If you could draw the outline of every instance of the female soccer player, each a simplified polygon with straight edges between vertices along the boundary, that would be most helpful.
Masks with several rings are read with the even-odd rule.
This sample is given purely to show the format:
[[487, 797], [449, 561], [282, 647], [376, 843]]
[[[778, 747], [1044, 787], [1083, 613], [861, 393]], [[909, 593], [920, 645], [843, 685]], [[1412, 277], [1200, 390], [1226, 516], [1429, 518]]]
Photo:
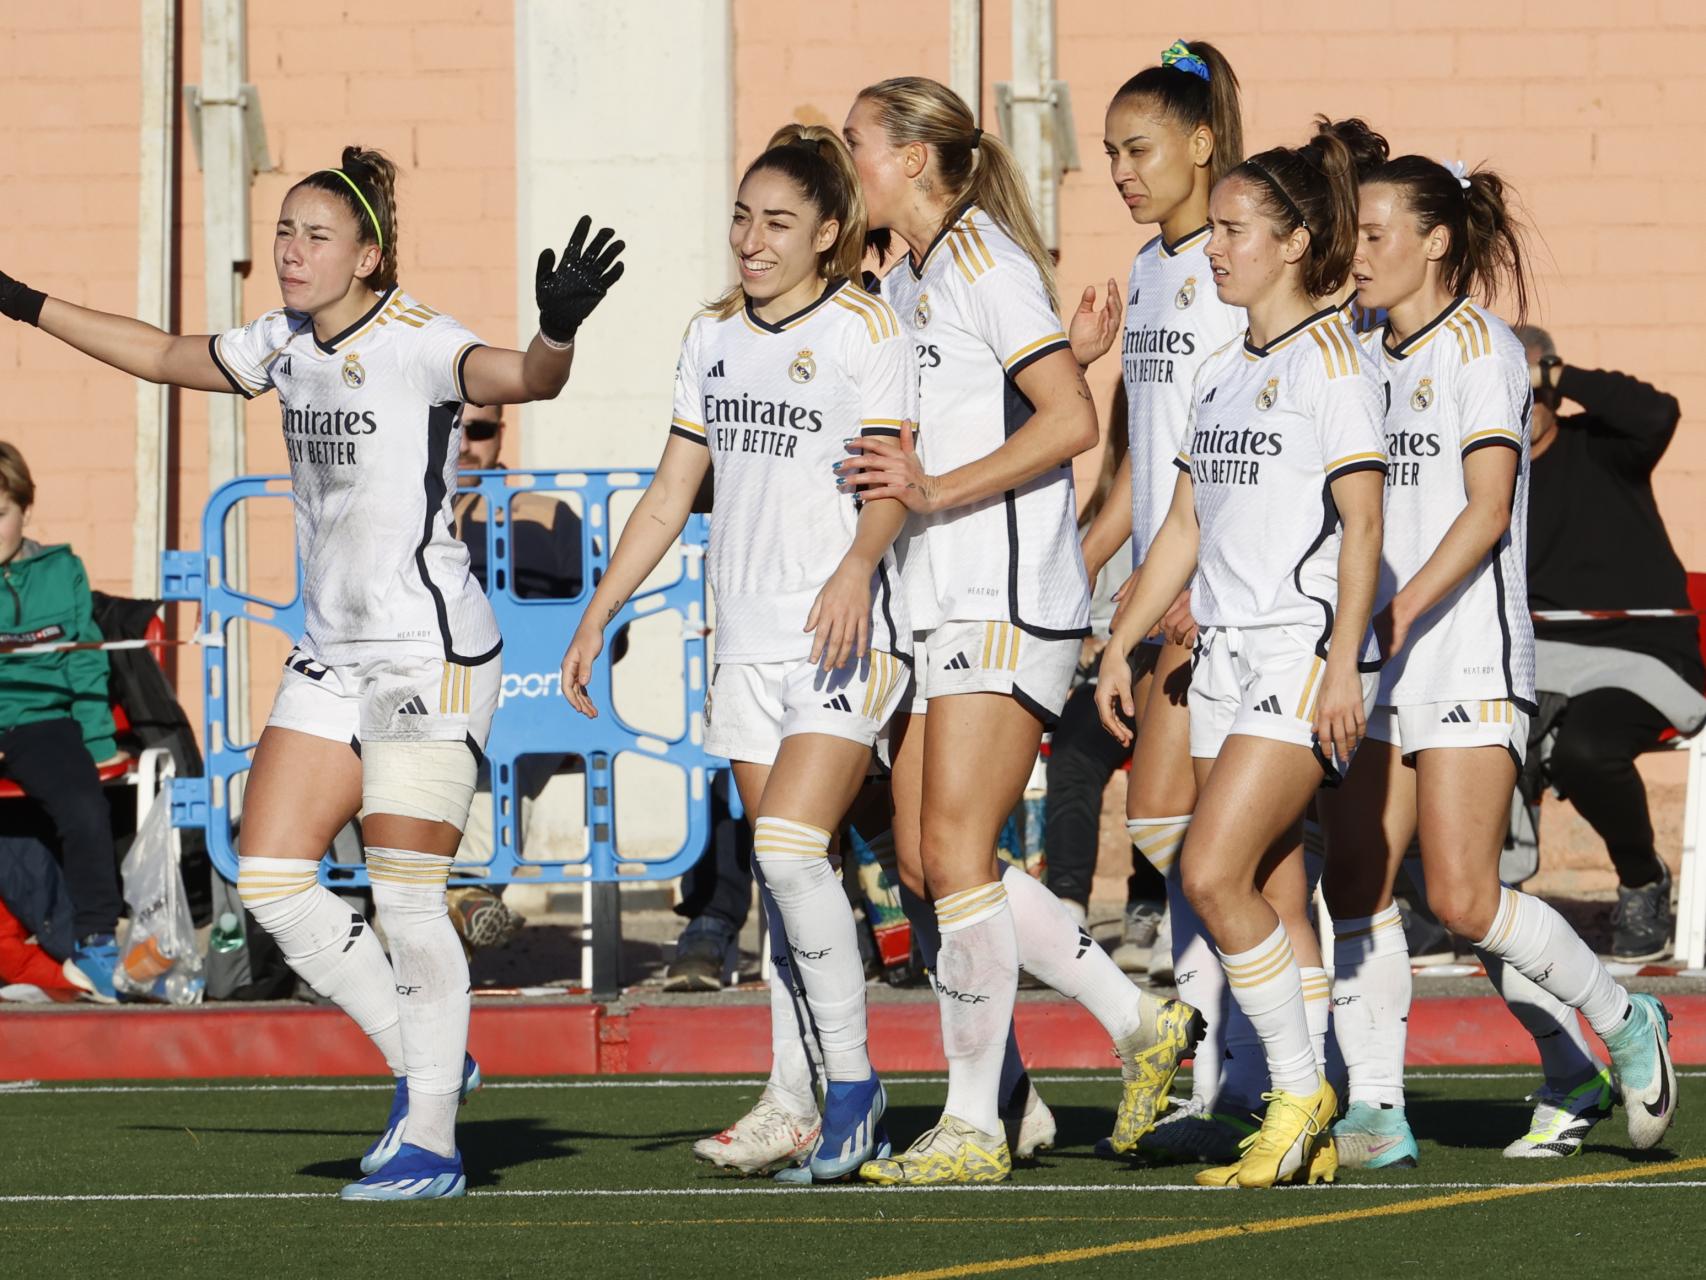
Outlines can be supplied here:
[[1115, 1133], [1133, 1140], [1152, 1125], [1178, 1063], [1196, 1035], [1193, 1010], [1142, 995], [1037, 881], [1015, 870], [1000, 874], [994, 851], [999, 828], [1022, 794], [1044, 727], [1063, 707], [1088, 619], [1088, 585], [1078, 551], [1070, 459], [1098, 439], [1094, 405], [1058, 320], [1050, 261], [1012, 156], [998, 139], [980, 133], [963, 101], [935, 81], [910, 76], [873, 85], [859, 95], [844, 125], [874, 227], [892, 230], [911, 252], [884, 280], [884, 293], [909, 325], [921, 372], [922, 454], [909, 427], [899, 439], [864, 436], [841, 471], [865, 499], [898, 498], [916, 515], [902, 558], [917, 650], [915, 715], [897, 728], [893, 764], [897, 854], [909, 891], [932, 898], [941, 941], [934, 971], [950, 1077], [944, 1117], [900, 1157], [867, 1163], [861, 1176], [882, 1183], [997, 1181], [1009, 1175], [1011, 1160], [998, 1117], [999, 1081], [1020, 964], [1055, 989], [1079, 999], [1110, 1033], [1126, 1075]]
[[[1221, 299], [1248, 312], [1246, 337], [1216, 352], [1199, 370], [1174, 499], [1103, 657], [1098, 702], [1111, 733], [1129, 736], [1113, 708], [1131, 708], [1132, 679], [1125, 657], [1192, 579], [1192, 608], [1201, 629], [1190, 697], [1190, 741], [1200, 796], [1180, 860], [1184, 892], [1213, 937], [1235, 999], [1261, 1036], [1271, 1082], [1265, 1119], [1236, 1164], [1197, 1175], [1203, 1184], [1261, 1186], [1295, 1178], [1331, 1177], [1335, 1166], [1326, 1129], [1337, 1105], [1311, 1044], [1301, 976], [1284, 926], [1262, 888], [1278, 872], [1268, 854], [1293, 851], [1292, 831], [1323, 776], [1335, 779], [1357, 749], [1375, 679], [1364, 671], [1379, 560], [1383, 471], [1380, 384], [1336, 307], [1316, 308], [1343, 283], [1355, 248], [1355, 175], [1347, 148], [1328, 133], [1297, 149], [1277, 148], [1248, 159], [1215, 185], [1208, 256]], [[1294, 911], [1304, 900], [1299, 867], [1286, 888]]]
[[[1339, 936], [1365, 940], [1370, 964], [1395, 954], [1409, 973], [1391, 890], [1399, 859], [1418, 833], [1429, 901], [1443, 924], [1581, 1013], [1606, 1044], [1625, 1106], [1631, 1143], [1642, 1149], [1659, 1141], [1675, 1111], [1675, 1080], [1668, 1050], [1668, 1014], [1657, 997], [1626, 994], [1557, 913], [1537, 898], [1500, 886], [1497, 871], [1514, 787], [1534, 709], [1532, 635], [1525, 582], [1530, 381], [1522, 345], [1503, 322], [1469, 298], [1511, 293], [1520, 315], [1528, 298], [1520, 227], [1510, 212], [1507, 185], [1491, 170], [1464, 174], [1413, 154], [1392, 160], [1364, 177], [1355, 272], [1359, 303], [1387, 309], [1386, 327], [1376, 335], [1390, 391], [1385, 428], [1390, 457], [1384, 566], [1398, 590], [1380, 616], [1388, 656], [1365, 748], [1340, 791], [1323, 802], [1329, 852], [1328, 892]], [[1403, 1111], [1401, 1010], [1393, 1008], [1381, 1025], [1347, 1022], [1352, 1105], [1333, 1133], [1348, 1163], [1371, 1166], [1415, 1162], [1417, 1150]], [[1594, 1062], [1575, 1083], [1581, 1106], [1553, 1098], [1561, 1144], [1578, 1146], [1606, 1087]]]
[[[1134, 258], [1127, 289], [1121, 365], [1128, 406], [1129, 454], [1116, 483], [1130, 480], [1130, 504], [1109, 503], [1084, 536], [1086, 568], [1094, 575], [1129, 536], [1137, 571], [1171, 503], [1196, 370], [1214, 353], [1244, 329], [1243, 311], [1223, 301], [1214, 286], [1207, 256], [1209, 191], [1244, 158], [1238, 80], [1222, 54], [1207, 41], [1177, 42], [1161, 55], [1161, 64], [1134, 75], [1115, 94], [1106, 114], [1104, 145], [1113, 181], [1135, 224], [1157, 228]], [[1127, 792], [1127, 827], [1135, 850], [1165, 876], [1173, 966], [1180, 998], [1204, 1014], [1205, 1032], [1194, 1059], [1191, 1103], [1158, 1127], [1142, 1146], [1155, 1155], [1231, 1159], [1250, 1126], [1239, 1119], [1263, 1090], [1264, 1064], [1254, 1043], [1229, 1062], [1255, 1078], [1220, 1104], [1230, 997], [1207, 935], [1180, 890], [1177, 861], [1197, 795], [1190, 759], [1186, 695], [1190, 681], [1189, 591], [1175, 604], [1172, 621], [1185, 641], [1170, 644], [1162, 633], [1144, 639], [1134, 655], [1138, 728]], [[1098, 325], [1088, 296], [1072, 321], [1073, 352], [1086, 367], [1111, 347], [1113, 328]], [[1110, 1141], [1117, 1154], [1131, 1149]]]
[[828, 857], [831, 837], [866, 776], [873, 744], [910, 684], [911, 634], [890, 548], [907, 515], [900, 501], [844, 496], [833, 469], [853, 438], [896, 437], [917, 417], [917, 375], [909, 342], [893, 309], [855, 285], [865, 242], [865, 214], [851, 159], [833, 130], [789, 124], [742, 177], [728, 236], [741, 282], [689, 325], [678, 366], [674, 418], [657, 474], [632, 516], [563, 660], [562, 689], [578, 712], [597, 714], [584, 686], [607, 624], [680, 535], [707, 469], [715, 483], [709, 573], [717, 604], [716, 669], [706, 707], [706, 749], [729, 758], [754, 830], [755, 859], [780, 916], [817, 1033], [826, 1081], [821, 1134], [809, 1164], [816, 1181], [846, 1176], [876, 1153], [885, 1098], [866, 1051], [865, 980], [851, 908]]
[[[540, 331], [525, 352], [486, 347], [459, 323], [402, 293], [397, 283], [396, 167], [382, 153], [346, 147], [339, 167], [313, 173], [288, 190], [279, 215], [272, 254], [284, 305], [244, 327], [211, 337], [170, 335], [138, 321], [74, 306], [0, 276], [0, 309], [135, 377], [207, 392], [279, 393], [292, 476], [306, 620], [256, 749], [244, 797], [239, 895], [302, 979], [353, 1016], [399, 1078], [387, 1131], [362, 1160], [367, 1177], [344, 1188], [345, 1199], [420, 1199], [463, 1195], [465, 1180], [453, 1129], [458, 1101], [478, 1076], [465, 1052], [470, 1001], [467, 962], [445, 908], [445, 886], [473, 793], [477, 761], [498, 698], [501, 641], [492, 612], [449, 525], [463, 402], [514, 403], [555, 397], [568, 379], [576, 330], [621, 275], [620, 243], [604, 229], [589, 245], [584, 217], [559, 263], [547, 249], [537, 267]], [[336, 832], [360, 812], [374, 901], [391, 949], [389, 962], [365, 922], [316, 881], [316, 866]]]

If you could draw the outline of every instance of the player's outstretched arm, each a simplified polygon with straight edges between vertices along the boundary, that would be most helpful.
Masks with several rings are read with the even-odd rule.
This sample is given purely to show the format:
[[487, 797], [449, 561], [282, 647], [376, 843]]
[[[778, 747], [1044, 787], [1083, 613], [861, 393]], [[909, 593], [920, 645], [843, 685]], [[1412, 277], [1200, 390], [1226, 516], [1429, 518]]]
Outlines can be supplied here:
[[0, 315], [38, 327], [80, 351], [123, 372], [148, 381], [202, 391], [231, 393], [235, 390], [212, 359], [208, 337], [172, 335], [139, 320], [85, 308], [46, 295], [0, 272]]
[[627, 520], [608, 567], [587, 606], [563, 659], [561, 684], [564, 695], [576, 710], [594, 719], [598, 712], [587, 693], [586, 683], [598, 654], [602, 651], [604, 630], [678, 539], [692, 511], [693, 502], [710, 466], [710, 452], [704, 445], [673, 436], [668, 441], [654, 477]]
[[590, 218], [582, 215], [560, 259], [548, 248], [540, 254], [536, 269], [536, 300], [539, 310], [539, 330], [525, 352], [493, 348], [479, 348], [469, 357], [464, 377], [470, 398], [477, 404], [521, 403], [555, 398], [567, 382], [573, 362], [575, 336], [579, 328], [623, 274], [625, 265], [618, 259], [626, 245], [608, 228], [601, 228], [589, 244]]

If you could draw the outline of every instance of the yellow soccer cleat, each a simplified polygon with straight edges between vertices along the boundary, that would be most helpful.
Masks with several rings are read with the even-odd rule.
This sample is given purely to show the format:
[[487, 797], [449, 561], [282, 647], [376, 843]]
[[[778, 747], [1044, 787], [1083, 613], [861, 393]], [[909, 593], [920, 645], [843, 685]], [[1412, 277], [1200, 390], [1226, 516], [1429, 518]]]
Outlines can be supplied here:
[[908, 1150], [892, 1157], [869, 1160], [859, 1168], [860, 1179], [884, 1186], [994, 1183], [1006, 1180], [1012, 1171], [1008, 1146], [1002, 1135], [983, 1133], [955, 1117], [944, 1115], [937, 1125], [922, 1135]]
[[1145, 1012], [1138, 1030], [1114, 1044], [1122, 1065], [1123, 1086], [1113, 1134], [1106, 1140], [1106, 1147], [1117, 1155], [1130, 1155], [1144, 1136], [1152, 1131], [1169, 1103], [1170, 1091], [1180, 1063], [1191, 1055], [1206, 1029], [1201, 1015], [1194, 1008], [1178, 1000], [1158, 1000], [1144, 996]]
[[[1309, 1141], [1307, 1163], [1298, 1162], [1288, 1173], [1269, 1182], [1241, 1180], [1241, 1175], [1262, 1138], [1266, 1125], [1262, 1129], [1245, 1137], [1240, 1144], [1239, 1163], [1205, 1169], [1194, 1175], [1196, 1185], [1215, 1187], [1239, 1186], [1312, 1185], [1319, 1182], [1334, 1183], [1339, 1167], [1337, 1151], [1325, 1121]], [[1274, 1115], [1278, 1098], [1288, 1099], [1286, 1106], [1291, 1107], [1302, 1101], [1312, 1101], [1321, 1097], [1319, 1092], [1308, 1099], [1288, 1094], [1268, 1094], [1263, 1097], [1269, 1102], [1268, 1115]], [[1322, 1082], [1328, 1098], [1326, 1116], [1329, 1121], [1337, 1105], [1331, 1090]]]
[[1275, 1091], [1262, 1095], [1268, 1106], [1262, 1125], [1238, 1164], [1237, 1184], [1244, 1187], [1264, 1187], [1292, 1181], [1298, 1174], [1311, 1181], [1327, 1176], [1337, 1170], [1336, 1151], [1317, 1168], [1315, 1161], [1317, 1147], [1330, 1144], [1330, 1126], [1337, 1109], [1336, 1094], [1324, 1078], [1318, 1077], [1318, 1088], [1310, 1095]]

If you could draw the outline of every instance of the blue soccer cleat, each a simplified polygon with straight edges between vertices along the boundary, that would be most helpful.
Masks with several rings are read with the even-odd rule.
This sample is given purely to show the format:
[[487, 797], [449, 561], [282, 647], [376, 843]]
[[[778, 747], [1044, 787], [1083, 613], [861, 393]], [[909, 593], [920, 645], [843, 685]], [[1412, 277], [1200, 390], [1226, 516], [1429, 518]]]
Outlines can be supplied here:
[[886, 1108], [886, 1094], [879, 1078], [874, 1073], [864, 1081], [852, 1082], [831, 1081], [826, 1085], [821, 1134], [808, 1164], [813, 1181], [824, 1182], [845, 1178], [874, 1156], [882, 1117]]
[[1664, 1135], [1674, 1118], [1677, 1102], [1676, 1076], [1669, 1047], [1670, 1013], [1657, 997], [1647, 994], [1630, 995], [1630, 1010], [1622, 1025], [1608, 1036], [1602, 1037], [1612, 1059], [1611, 1068], [1624, 1106], [1630, 1142], [1638, 1149], [1652, 1148]]
[[74, 949], [71, 956], [63, 962], [62, 971], [67, 980], [82, 990], [86, 997], [100, 1003], [115, 1003], [120, 999], [113, 980], [120, 961], [119, 949], [113, 934], [97, 934], [83, 939]]
[[[374, 1174], [384, 1167], [397, 1153], [403, 1144], [403, 1129], [408, 1113], [409, 1098], [406, 1077], [399, 1077], [396, 1081], [393, 1100], [384, 1131], [361, 1159], [360, 1168], [363, 1174]], [[465, 1055], [461, 1097], [463, 1102], [483, 1085], [483, 1080], [478, 1064], [471, 1055]]]
[[1361, 1102], [1351, 1103], [1346, 1115], [1332, 1126], [1332, 1137], [1337, 1150], [1338, 1161], [1341, 1167], [1374, 1169], [1389, 1168], [1409, 1169], [1417, 1167], [1419, 1160], [1418, 1148], [1402, 1107], [1383, 1107]]
[[[797, 1165], [790, 1165], [773, 1174], [773, 1181], [787, 1185], [810, 1185], [815, 1181], [808, 1161]], [[879, 1124], [876, 1131], [876, 1145], [872, 1159], [886, 1159], [892, 1155], [892, 1144], [883, 1125]]]
[[348, 1201], [375, 1201], [420, 1200], [461, 1197], [466, 1194], [466, 1181], [460, 1152], [445, 1157], [404, 1142], [382, 1170], [342, 1188], [341, 1199]]

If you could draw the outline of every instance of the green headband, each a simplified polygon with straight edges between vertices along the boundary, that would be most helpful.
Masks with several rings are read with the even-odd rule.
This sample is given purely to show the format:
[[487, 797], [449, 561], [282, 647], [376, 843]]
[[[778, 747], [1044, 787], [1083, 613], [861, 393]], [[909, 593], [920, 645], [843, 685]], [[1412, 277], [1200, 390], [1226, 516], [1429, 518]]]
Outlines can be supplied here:
[[340, 168], [335, 170], [331, 169], [322, 170], [319, 172], [335, 175], [344, 181], [366, 212], [375, 231], [378, 245], [382, 255], [384, 251], [383, 233], [378, 219], [371, 204], [352, 178]]

